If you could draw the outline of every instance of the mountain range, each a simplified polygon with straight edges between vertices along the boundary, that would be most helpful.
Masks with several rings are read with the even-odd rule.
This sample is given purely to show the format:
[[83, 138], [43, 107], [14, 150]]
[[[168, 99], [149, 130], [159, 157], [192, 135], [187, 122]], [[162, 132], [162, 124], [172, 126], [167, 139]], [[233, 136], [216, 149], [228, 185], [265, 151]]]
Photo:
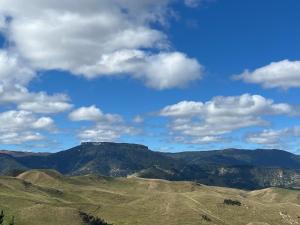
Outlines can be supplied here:
[[117, 177], [134, 176], [145, 178], [163, 179], [174, 181], [194, 181], [209, 185], [237, 188], [246, 189], [257, 189], [269, 187], [300, 188], [300, 156], [285, 151], [273, 149], [259, 149], [255, 150], [233, 149], [206, 151], [171, 153], [156, 152], [143, 145], [123, 143], [99, 142], [87, 142], [73, 148], [55, 153], [40, 153], [5, 151], [0, 151], [0, 174], [16, 176], [23, 171], [34, 169], [53, 169], [65, 175], [75, 175], [98, 174], [105, 176]]

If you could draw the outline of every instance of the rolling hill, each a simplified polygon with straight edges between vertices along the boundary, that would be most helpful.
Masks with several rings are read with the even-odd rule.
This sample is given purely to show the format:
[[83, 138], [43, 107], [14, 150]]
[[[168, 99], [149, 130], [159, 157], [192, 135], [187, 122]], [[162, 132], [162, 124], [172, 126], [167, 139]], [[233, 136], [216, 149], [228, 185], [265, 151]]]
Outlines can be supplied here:
[[279, 150], [250, 150], [230, 149], [215, 151], [209, 151], [170, 153], [155, 152], [142, 145], [134, 144], [101, 142], [103, 143], [84, 143], [68, 150], [50, 154], [33, 153], [7, 152], [0, 153], [0, 174], [5, 175], [13, 175], [29, 169], [51, 169], [56, 170], [65, 175], [75, 175], [98, 174], [106, 176], [119, 177], [125, 177], [133, 174], [140, 177], [165, 179], [173, 181], [195, 181], [209, 185], [247, 189], [256, 189], [270, 187], [300, 188], [300, 157], [291, 153]]
[[23, 173], [16, 177], [0, 177], [0, 209], [4, 210], [7, 219], [15, 215], [16, 225], [82, 225], [81, 212], [100, 217], [115, 225], [147, 225], [151, 224], [164, 225], [197, 225], [201, 224], [226, 225], [273, 225], [300, 224], [300, 191], [274, 188], [252, 191], [245, 191], [234, 189], [208, 186], [193, 182], [174, 182], [163, 180], [138, 178], [133, 176], [129, 178], [115, 178], [93, 175], [75, 176], [67, 177], [53, 170], [31, 170]]

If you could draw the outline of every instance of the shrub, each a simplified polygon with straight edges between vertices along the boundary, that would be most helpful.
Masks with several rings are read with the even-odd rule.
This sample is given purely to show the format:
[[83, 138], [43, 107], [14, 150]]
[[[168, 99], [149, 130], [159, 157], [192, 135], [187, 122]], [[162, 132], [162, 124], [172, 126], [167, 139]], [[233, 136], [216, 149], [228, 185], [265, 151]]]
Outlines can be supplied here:
[[110, 224], [106, 222], [102, 219], [88, 214], [83, 212], [79, 212], [79, 214], [81, 218], [84, 225], [112, 225], [114, 224]]
[[211, 220], [208, 216], [203, 214], [202, 216], [201, 214], [202, 219], [206, 221], [210, 222]]
[[241, 202], [237, 200], [225, 199], [223, 203], [226, 205], [230, 205], [241, 206]]

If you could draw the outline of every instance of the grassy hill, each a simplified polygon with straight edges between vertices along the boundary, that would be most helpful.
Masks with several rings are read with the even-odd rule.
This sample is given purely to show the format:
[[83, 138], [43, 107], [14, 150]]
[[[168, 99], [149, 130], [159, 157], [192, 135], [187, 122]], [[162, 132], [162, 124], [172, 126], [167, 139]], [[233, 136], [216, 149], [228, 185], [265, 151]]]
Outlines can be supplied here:
[[[98, 216], [115, 225], [194, 225], [205, 224], [228, 225], [268, 225], [300, 224], [300, 191], [274, 188], [252, 191], [206, 186], [193, 182], [175, 182], [153, 179], [144, 179], [135, 177], [123, 178], [113, 178], [91, 175], [67, 177], [53, 170], [33, 170], [22, 173], [17, 177], [0, 177], [0, 209], [4, 210], [8, 217], [15, 215], [17, 225], [81, 225], [80, 211]], [[240, 206], [223, 203], [225, 199], [240, 202]]]

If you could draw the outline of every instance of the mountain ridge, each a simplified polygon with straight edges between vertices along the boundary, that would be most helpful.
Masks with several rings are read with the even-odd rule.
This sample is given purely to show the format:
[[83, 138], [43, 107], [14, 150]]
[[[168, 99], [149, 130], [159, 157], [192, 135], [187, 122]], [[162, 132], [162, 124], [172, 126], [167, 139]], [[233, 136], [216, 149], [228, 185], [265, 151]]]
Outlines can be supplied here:
[[300, 187], [300, 156], [286, 151], [273, 149], [267, 150], [262, 149], [252, 150], [230, 149], [207, 151], [181, 152], [177, 153], [168, 153], [153, 151], [146, 146], [138, 144], [103, 142], [85, 142], [80, 145], [74, 147], [60, 152], [43, 154], [39, 153], [24, 153], [16, 152], [4, 154], [0, 152], [0, 163], [6, 167], [0, 166], [0, 174], [18, 174], [14, 170], [21, 172], [30, 169], [53, 169], [65, 175], [75, 175], [98, 174], [115, 177], [124, 177], [132, 175], [148, 178], [156, 178], [177, 181], [197, 181], [204, 184], [211, 185], [247, 189], [256, 189], [268, 187], [277, 187], [296, 188]]

